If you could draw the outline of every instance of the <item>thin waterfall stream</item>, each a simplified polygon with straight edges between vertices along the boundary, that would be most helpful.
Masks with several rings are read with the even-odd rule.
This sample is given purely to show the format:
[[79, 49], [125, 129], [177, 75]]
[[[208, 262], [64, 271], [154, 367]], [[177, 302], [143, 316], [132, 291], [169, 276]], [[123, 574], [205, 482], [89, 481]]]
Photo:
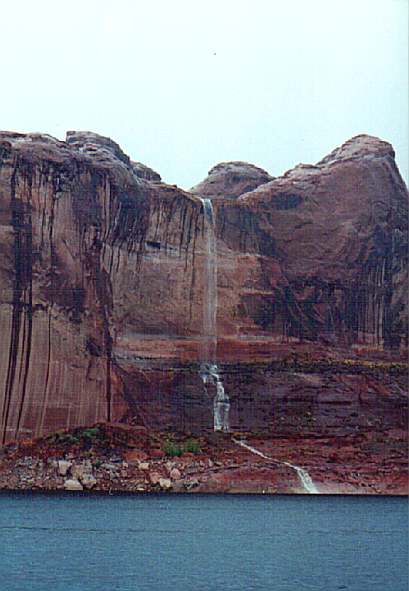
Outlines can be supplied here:
[[[217, 363], [217, 256], [215, 232], [215, 217], [212, 203], [210, 199], [201, 199], [203, 207], [206, 253], [203, 300], [203, 334], [204, 340], [201, 355], [201, 362], [200, 375], [205, 386], [211, 384], [217, 388], [213, 401], [213, 413], [214, 431], [229, 432], [229, 416], [230, 404], [229, 397], [224, 388]], [[271, 462], [281, 465], [285, 465], [296, 471], [304, 489], [311, 494], [319, 493], [307, 471], [288, 462], [276, 460], [265, 455], [242, 440], [237, 440], [233, 438], [233, 442], [239, 445]]]
[[306, 470], [290, 463], [289, 462], [277, 460], [266, 455], [261, 452], [244, 441], [233, 438], [232, 437], [232, 441], [238, 445], [259, 456], [267, 460], [272, 463], [279, 465], [284, 465], [289, 467], [296, 471], [299, 478], [303, 487], [307, 493], [312, 494], [319, 494], [319, 492], [312, 480], [312, 479]]
[[214, 210], [210, 199], [201, 199], [203, 207], [206, 251], [203, 302], [203, 331], [204, 343], [202, 349], [200, 375], [205, 385], [211, 384], [217, 388], [213, 401], [213, 418], [215, 431], [229, 431], [229, 418], [230, 402], [220, 377], [217, 362], [217, 259]]

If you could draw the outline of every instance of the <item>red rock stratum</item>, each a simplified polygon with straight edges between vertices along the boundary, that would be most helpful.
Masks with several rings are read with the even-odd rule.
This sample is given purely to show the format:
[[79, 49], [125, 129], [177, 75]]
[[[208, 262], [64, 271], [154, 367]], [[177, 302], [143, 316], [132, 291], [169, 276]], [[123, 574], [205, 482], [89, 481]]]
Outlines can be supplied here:
[[217, 360], [231, 404], [230, 419], [232, 430], [273, 431], [287, 438], [301, 432], [342, 435], [381, 426], [400, 429], [407, 423], [407, 379], [402, 358], [407, 350], [407, 253], [408, 192], [396, 166], [392, 145], [371, 136], [356, 136], [315, 165], [299, 165], [276, 179], [255, 166], [240, 162], [222, 163], [212, 168], [207, 179], [188, 192], [162, 182], [158, 173], [126, 156], [114, 141], [89, 132], [68, 132], [65, 143], [44, 134], [0, 133], [0, 433], [2, 443], [93, 423], [122, 421], [156, 429], [203, 431], [212, 427], [212, 391], [206, 391], [198, 374], [203, 336], [205, 229], [201, 197], [214, 199], [218, 259]]

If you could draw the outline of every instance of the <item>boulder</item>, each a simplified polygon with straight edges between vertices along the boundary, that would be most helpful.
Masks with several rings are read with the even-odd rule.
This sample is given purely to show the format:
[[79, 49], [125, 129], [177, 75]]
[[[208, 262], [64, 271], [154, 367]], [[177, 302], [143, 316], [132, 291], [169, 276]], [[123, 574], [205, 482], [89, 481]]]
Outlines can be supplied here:
[[179, 480], [181, 477], [181, 473], [177, 468], [174, 468], [170, 471], [169, 475], [172, 481], [173, 480]]
[[126, 452], [125, 457], [127, 463], [129, 464], [133, 464], [144, 461], [148, 458], [148, 454], [147, 454], [141, 450], [135, 449]]
[[97, 480], [92, 474], [88, 473], [87, 473], [82, 476], [81, 481], [82, 485], [87, 489], [91, 489], [97, 484]]
[[72, 462], [63, 460], [59, 460], [58, 463], [58, 471], [59, 475], [64, 476], [66, 476], [68, 472], [72, 465]]
[[157, 472], [153, 472], [149, 473], [149, 479], [151, 483], [151, 484], [155, 485], [159, 483], [162, 478], [161, 474]]
[[169, 490], [171, 487], [172, 489], [172, 483], [170, 479], [164, 478], [160, 478], [159, 481], [159, 486], [164, 490]]
[[194, 488], [198, 487], [199, 485], [199, 480], [195, 478], [191, 478], [191, 479], [185, 481], [184, 484], [185, 489], [189, 491]]
[[64, 486], [65, 490], [70, 491], [82, 491], [83, 487], [79, 480], [72, 478], [74, 479], [68, 479], [64, 482]]

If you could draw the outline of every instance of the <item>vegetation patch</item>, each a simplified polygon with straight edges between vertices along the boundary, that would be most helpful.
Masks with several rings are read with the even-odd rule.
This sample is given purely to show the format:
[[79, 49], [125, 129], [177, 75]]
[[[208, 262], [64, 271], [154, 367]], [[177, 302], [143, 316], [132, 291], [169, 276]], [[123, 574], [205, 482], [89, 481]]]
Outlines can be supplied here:
[[102, 443], [106, 440], [106, 436], [102, 429], [98, 426], [84, 429], [78, 429], [72, 432], [60, 431], [54, 433], [45, 438], [47, 441], [54, 444], [69, 445], [79, 445], [81, 444], [89, 447], [95, 443]]
[[163, 443], [163, 450], [165, 454], [171, 457], [180, 457], [184, 453], [190, 453], [197, 454], [201, 453], [201, 448], [199, 442], [193, 438], [189, 438], [186, 442], [182, 443], [177, 443], [169, 438]]

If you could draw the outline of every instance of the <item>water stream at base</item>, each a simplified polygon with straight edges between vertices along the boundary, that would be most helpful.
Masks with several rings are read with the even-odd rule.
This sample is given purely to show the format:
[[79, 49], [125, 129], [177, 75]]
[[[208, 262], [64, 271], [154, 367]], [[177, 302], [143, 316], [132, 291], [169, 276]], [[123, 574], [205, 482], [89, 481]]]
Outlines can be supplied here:
[[210, 199], [201, 199], [203, 207], [206, 250], [206, 258], [204, 284], [203, 332], [204, 340], [201, 363], [200, 375], [205, 385], [209, 383], [217, 387], [213, 403], [214, 430], [229, 432], [229, 418], [230, 402], [222, 382], [216, 360], [217, 344], [217, 258], [215, 234], [215, 223], [213, 207]]
[[280, 465], [284, 465], [289, 467], [296, 471], [298, 476], [305, 491], [311, 494], [320, 494], [307, 471], [297, 466], [285, 461], [280, 461], [265, 455], [262, 452], [251, 446], [243, 440], [238, 440], [232, 437], [232, 441], [238, 445], [259, 456], [275, 464]]

